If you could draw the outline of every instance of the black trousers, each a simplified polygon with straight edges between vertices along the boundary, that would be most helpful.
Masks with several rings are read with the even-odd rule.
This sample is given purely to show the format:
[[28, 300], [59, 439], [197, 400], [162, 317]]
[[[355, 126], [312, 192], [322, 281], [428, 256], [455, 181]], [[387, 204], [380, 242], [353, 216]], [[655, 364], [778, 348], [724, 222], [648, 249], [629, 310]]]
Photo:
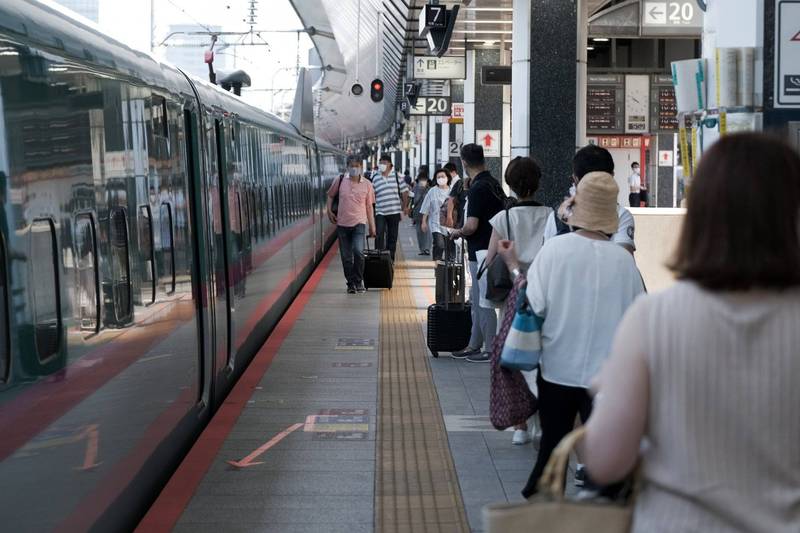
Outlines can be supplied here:
[[[437, 232], [433, 232], [433, 247], [432, 254], [434, 262], [446, 258], [451, 261], [455, 261], [455, 253], [456, 249], [455, 242], [453, 241], [443, 234]], [[447, 253], [445, 256], [445, 249]]]
[[389, 250], [393, 261], [395, 257], [401, 215], [399, 213], [391, 215], [375, 215], [376, 229], [376, 249], [381, 250]]
[[588, 419], [592, 409], [592, 400], [587, 389], [561, 385], [545, 381], [539, 372], [537, 379], [539, 406], [539, 414], [542, 433], [537, 459], [532, 472], [522, 494], [526, 498], [536, 494], [538, 482], [553, 451], [558, 444], [574, 427], [576, 415], [580, 415], [581, 421], [585, 423]]
[[641, 201], [640, 193], [629, 193], [629, 202], [631, 207], [636, 207], [636, 208], [640, 207], [640, 199]]

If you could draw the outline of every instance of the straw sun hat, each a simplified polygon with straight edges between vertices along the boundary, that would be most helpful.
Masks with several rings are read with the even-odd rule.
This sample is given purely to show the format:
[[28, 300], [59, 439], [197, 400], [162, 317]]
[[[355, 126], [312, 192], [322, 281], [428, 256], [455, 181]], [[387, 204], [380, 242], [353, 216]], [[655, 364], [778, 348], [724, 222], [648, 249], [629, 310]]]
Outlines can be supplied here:
[[604, 172], [592, 172], [585, 175], [579, 182], [576, 195], [566, 201], [559, 211], [565, 216], [564, 220], [570, 226], [592, 231], [597, 231], [609, 235], [616, 233], [619, 223], [619, 217], [617, 211], [617, 202], [619, 187], [611, 174]]

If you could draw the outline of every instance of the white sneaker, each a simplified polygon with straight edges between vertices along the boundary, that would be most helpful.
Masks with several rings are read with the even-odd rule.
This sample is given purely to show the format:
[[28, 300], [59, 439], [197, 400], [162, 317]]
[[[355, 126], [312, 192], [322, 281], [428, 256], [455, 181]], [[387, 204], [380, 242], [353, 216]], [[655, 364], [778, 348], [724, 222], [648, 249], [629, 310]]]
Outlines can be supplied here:
[[512, 440], [512, 445], [523, 445], [528, 443], [532, 440], [530, 434], [527, 430], [517, 429], [514, 433]]

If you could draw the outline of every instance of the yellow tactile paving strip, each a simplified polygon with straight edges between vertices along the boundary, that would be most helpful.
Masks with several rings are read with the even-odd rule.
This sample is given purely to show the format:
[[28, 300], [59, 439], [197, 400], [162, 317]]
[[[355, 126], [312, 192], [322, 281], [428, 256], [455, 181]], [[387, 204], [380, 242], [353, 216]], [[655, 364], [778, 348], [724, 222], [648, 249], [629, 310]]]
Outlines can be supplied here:
[[412, 532], [469, 532], [469, 528], [432, 375], [427, 361], [428, 353], [419, 316], [411, 290], [411, 281], [398, 251], [398, 259], [393, 290], [382, 292], [379, 357], [379, 391], [376, 448], [375, 531], [379, 533]]

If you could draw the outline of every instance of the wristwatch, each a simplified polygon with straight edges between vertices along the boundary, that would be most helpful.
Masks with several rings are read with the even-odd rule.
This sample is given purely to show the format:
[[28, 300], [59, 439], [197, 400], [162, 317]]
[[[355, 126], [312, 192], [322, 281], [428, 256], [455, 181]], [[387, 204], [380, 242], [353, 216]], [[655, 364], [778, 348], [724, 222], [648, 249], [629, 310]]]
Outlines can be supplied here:
[[514, 279], [516, 279], [521, 273], [519, 269], [517, 268], [515, 268], [511, 270], [511, 273]]

